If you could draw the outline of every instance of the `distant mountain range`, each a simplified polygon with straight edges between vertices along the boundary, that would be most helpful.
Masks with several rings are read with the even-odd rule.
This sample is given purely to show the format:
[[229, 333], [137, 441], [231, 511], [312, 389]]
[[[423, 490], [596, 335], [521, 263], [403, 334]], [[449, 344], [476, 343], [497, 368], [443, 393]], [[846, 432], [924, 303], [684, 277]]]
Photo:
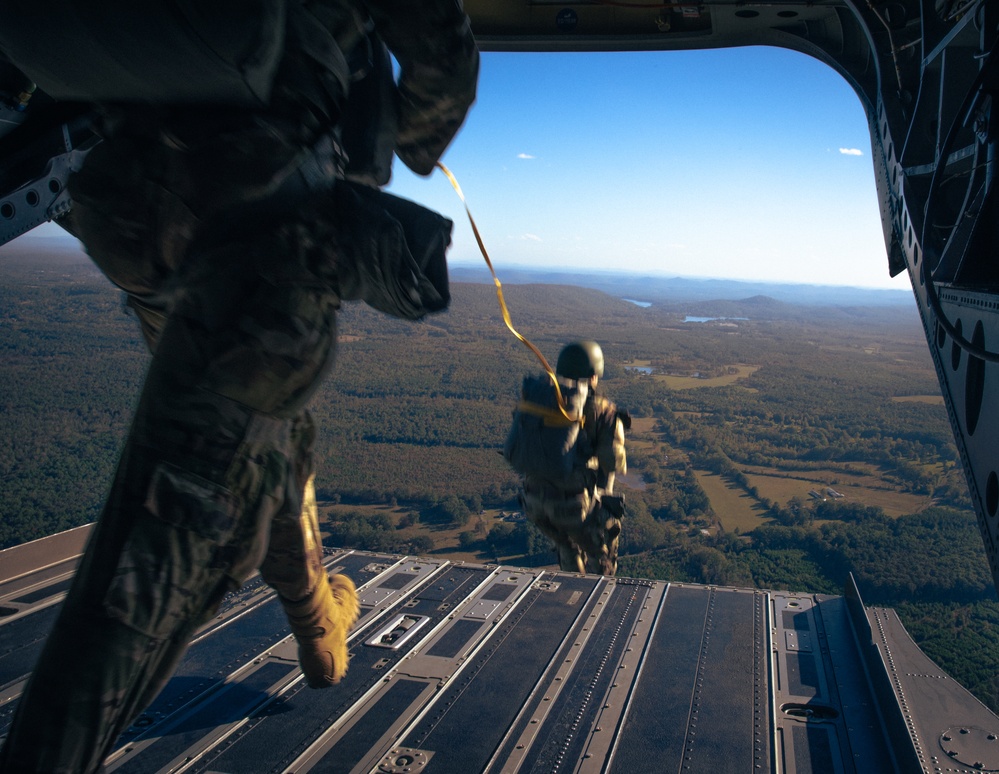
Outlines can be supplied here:
[[[881, 289], [683, 277], [670, 277], [609, 272], [576, 272], [514, 266], [497, 269], [502, 284], [537, 284], [575, 286], [598, 290], [613, 296], [638, 302], [675, 307], [692, 302], [719, 301], [739, 301], [742, 309], [745, 305], [766, 306], [774, 301], [807, 306], [863, 307], [913, 305], [911, 289]], [[54, 237], [33, 237], [19, 239], [0, 247], [0, 270], [7, 261], [33, 261], [48, 265], [52, 263], [72, 263], [86, 258], [74, 239]], [[492, 283], [492, 278], [486, 266], [453, 265], [448, 269], [452, 282]]]
[[[580, 286], [600, 290], [611, 295], [641, 302], [672, 305], [695, 301], [723, 300], [760, 302], [769, 299], [800, 305], [857, 307], [913, 305], [913, 297], [910, 289], [901, 290], [761, 282], [681, 277], [670, 277], [608, 272], [574, 272], [516, 267], [507, 267], [496, 270], [503, 284], [550, 284]], [[486, 266], [455, 265], [449, 268], [450, 280], [457, 282], [493, 282]]]

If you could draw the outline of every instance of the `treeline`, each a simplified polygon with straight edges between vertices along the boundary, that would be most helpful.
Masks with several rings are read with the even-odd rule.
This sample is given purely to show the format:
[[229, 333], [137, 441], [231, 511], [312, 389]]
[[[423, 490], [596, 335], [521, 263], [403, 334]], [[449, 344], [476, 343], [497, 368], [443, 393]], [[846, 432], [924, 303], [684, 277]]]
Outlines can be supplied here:
[[[966, 512], [937, 506], [918, 514], [891, 519], [872, 508], [857, 521], [827, 521], [814, 528], [766, 524], [742, 536], [726, 534], [695, 538], [687, 532], [666, 530], [662, 547], [622, 559], [622, 570], [641, 577], [663, 577], [657, 563], [683, 568], [677, 579], [701, 583], [842, 594], [849, 573], [853, 573], [866, 604], [894, 606], [912, 601], [967, 604], [995, 600], [996, 596], [976, 525]], [[826, 502], [825, 517], [840, 506]]]

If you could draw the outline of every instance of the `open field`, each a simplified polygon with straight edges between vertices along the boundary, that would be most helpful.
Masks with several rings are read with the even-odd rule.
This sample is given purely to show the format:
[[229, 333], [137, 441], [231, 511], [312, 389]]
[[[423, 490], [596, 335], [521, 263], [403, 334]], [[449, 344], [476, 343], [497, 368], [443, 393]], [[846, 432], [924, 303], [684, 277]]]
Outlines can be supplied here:
[[[893, 518], [919, 512], [934, 504], [929, 496], [896, 491], [874, 476], [847, 475], [841, 470], [819, 470], [790, 473], [755, 469], [755, 473], [746, 471], [746, 477], [761, 497], [784, 506], [795, 496], [807, 502], [813, 499], [809, 493], [815, 491], [828, 499], [827, 488], [832, 488], [843, 495], [842, 501], [880, 508], [886, 515]], [[731, 532], [737, 529], [742, 533], [749, 532], [767, 521], [761, 505], [741, 488], [730, 483], [717, 474], [702, 470], [694, 470], [697, 481], [711, 502], [711, 506], [725, 530]]]
[[631, 428], [627, 433], [627, 449], [634, 451], [643, 451], [654, 450], [660, 446], [655, 428], [657, 418], [653, 417], [633, 418]]
[[659, 420], [655, 417], [644, 417], [640, 418], [632, 418], [632, 426], [628, 436], [632, 436], [654, 432], [656, 423]]
[[737, 530], [743, 533], [751, 531], [765, 522], [762, 509], [758, 502], [743, 490], [729, 485], [720, 475], [701, 470], [695, 470], [697, 481], [710, 500], [712, 508], [726, 531], [733, 532]]
[[654, 375], [655, 380], [664, 382], [670, 389], [680, 390], [726, 386], [730, 385], [753, 374], [760, 366], [738, 364], [726, 367], [736, 371], [717, 377], [709, 378], [663, 375]]
[[761, 496], [783, 505], [796, 496], [808, 500], [810, 491], [814, 490], [826, 497], [826, 487], [831, 487], [845, 496], [842, 501], [862, 504], [871, 507], [880, 507], [886, 515], [895, 518], [907, 514], [918, 513], [933, 503], [926, 495], [917, 495], [888, 489], [884, 484], [874, 484], [862, 479], [854, 481], [840, 479], [839, 483], [829, 484], [830, 477], [823, 475], [808, 477], [803, 473], [790, 478], [785, 475], [767, 475], [757, 474], [746, 475], [750, 482], [757, 490]]
[[876, 485], [883, 480], [881, 470], [874, 463], [852, 461], [848, 462], [834, 462], [828, 461], [819, 466], [809, 466], [795, 467], [792, 462], [779, 468], [744, 465], [740, 468], [748, 475], [760, 475], [823, 482], [828, 486], [848, 485], [850, 483], [859, 483], [865, 485]]
[[911, 402], [924, 403], [932, 405], [944, 405], [944, 400], [942, 395], [914, 395], [912, 396], [897, 396], [892, 398], [892, 402], [902, 403]]
[[616, 476], [615, 493], [617, 493], [617, 489], [621, 487], [638, 491], [646, 490], [647, 486], [640, 474], [634, 473]]

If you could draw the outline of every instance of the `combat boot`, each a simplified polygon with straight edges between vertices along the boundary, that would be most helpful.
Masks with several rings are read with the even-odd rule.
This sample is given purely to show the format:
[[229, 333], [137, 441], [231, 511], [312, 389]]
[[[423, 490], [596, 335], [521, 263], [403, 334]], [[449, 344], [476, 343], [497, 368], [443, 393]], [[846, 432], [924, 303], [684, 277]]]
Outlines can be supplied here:
[[282, 601], [292, 631], [298, 643], [299, 664], [310, 688], [326, 688], [339, 682], [346, 673], [348, 664], [347, 635], [358, 617], [360, 611], [355, 585], [346, 575], [336, 574], [329, 578], [324, 571], [315, 590], [304, 599], [296, 602]]

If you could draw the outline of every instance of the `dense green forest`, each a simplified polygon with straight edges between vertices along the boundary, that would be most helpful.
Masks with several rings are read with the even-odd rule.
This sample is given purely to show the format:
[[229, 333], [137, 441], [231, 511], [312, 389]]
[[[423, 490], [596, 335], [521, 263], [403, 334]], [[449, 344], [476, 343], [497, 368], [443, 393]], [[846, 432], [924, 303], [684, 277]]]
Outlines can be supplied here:
[[[515, 326], [552, 359], [566, 340], [591, 337], [602, 342], [609, 366], [601, 388], [636, 418], [629, 440], [630, 471], [621, 488], [628, 500], [620, 573], [631, 576], [838, 594], [852, 571], [867, 605], [893, 605], [925, 651], [993, 708], [999, 708], [999, 607], [915, 307], [801, 307], [758, 296], [741, 301], [657, 302], [645, 308], [597, 290], [555, 285], [504, 285]], [[555, 560], [543, 537], [517, 519], [517, 481], [499, 455], [522, 377], [540, 366], [503, 325], [492, 285], [455, 283], [451, 310], [416, 324], [400, 322], [353, 303], [341, 310], [336, 367], [312, 407], [318, 423], [317, 482], [330, 544], [546, 566]], [[12, 255], [11, 245], [0, 259], [0, 548], [95, 520], [110, 480], [149, 358], [117, 292], [80, 257]], [[686, 323], [687, 314], [714, 319]]]

